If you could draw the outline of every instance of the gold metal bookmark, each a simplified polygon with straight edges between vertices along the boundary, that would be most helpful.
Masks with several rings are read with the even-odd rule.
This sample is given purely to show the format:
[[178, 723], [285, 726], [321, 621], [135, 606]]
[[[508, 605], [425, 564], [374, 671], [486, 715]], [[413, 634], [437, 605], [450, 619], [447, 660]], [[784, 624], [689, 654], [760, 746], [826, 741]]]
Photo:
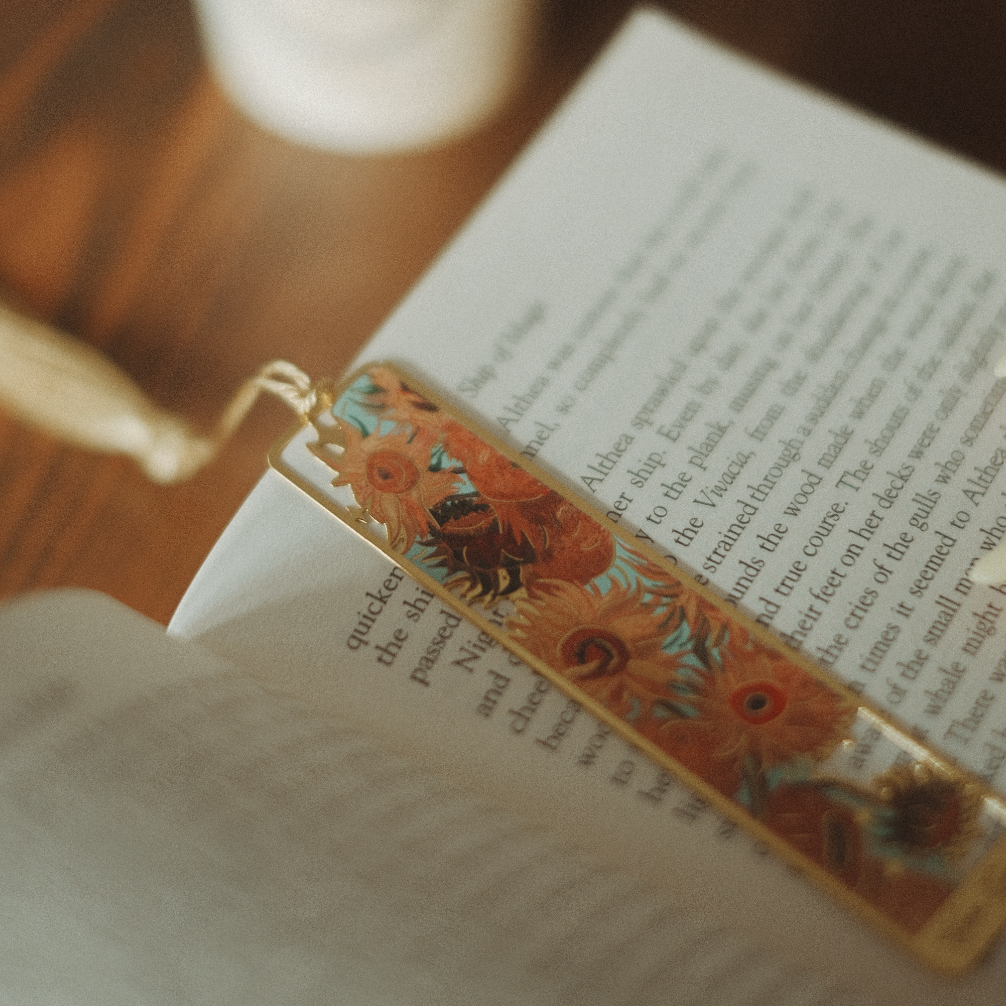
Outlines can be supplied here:
[[[653, 551], [398, 369], [382, 364], [362, 368], [338, 388], [320, 388], [303, 427], [271, 452], [270, 463], [279, 471], [505, 647], [799, 869], [932, 967], [952, 974], [972, 966], [1006, 922], [1006, 804], [977, 779], [917, 741], [862, 699]], [[313, 474], [319, 458], [332, 472], [321, 484]]]

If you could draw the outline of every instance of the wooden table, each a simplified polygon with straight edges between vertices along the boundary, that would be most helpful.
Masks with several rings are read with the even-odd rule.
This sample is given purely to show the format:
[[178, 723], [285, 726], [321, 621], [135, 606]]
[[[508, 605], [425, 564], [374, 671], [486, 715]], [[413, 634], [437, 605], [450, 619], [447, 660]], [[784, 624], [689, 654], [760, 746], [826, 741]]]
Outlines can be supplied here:
[[[337, 374], [428, 265], [625, 15], [628, 0], [553, 0], [537, 75], [504, 113], [473, 134], [435, 151], [382, 158], [351, 158], [302, 149], [273, 138], [245, 121], [216, 89], [202, 62], [192, 14], [185, 0], [64, 0], [36, 6], [3, 0], [0, 15], [0, 290], [25, 308], [99, 347], [129, 372], [157, 401], [203, 427], [210, 424], [237, 383], [268, 358], [288, 357], [313, 375]], [[167, 489], [148, 483], [131, 463], [61, 445], [0, 415], [0, 595], [64, 584], [97, 588], [165, 622], [205, 555], [262, 471], [266, 447], [291, 421], [281, 405], [259, 404], [221, 458], [189, 483]], [[1004, 171], [1006, 167], [1006, 7], [991, 0], [927, 6], [904, 0], [846, 0], [838, 5], [799, 0], [681, 0], [663, 5], [744, 51]]]

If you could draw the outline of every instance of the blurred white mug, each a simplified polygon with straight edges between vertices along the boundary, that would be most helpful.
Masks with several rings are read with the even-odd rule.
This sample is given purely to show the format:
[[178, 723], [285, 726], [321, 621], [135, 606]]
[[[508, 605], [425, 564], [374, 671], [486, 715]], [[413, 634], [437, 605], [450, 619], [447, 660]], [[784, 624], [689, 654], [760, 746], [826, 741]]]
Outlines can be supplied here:
[[536, 39], [538, 0], [195, 0], [209, 60], [227, 93], [254, 121], [289, 140], [327, 149], [368, 154], [430, 145], [477, 125], [503, 104], [526, 74]]

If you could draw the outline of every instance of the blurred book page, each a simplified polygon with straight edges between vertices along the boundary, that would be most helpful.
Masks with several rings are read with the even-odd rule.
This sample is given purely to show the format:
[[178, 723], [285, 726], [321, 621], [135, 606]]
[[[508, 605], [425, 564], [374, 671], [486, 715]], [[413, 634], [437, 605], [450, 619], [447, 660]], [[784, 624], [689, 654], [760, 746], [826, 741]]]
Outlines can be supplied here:
[[661, 1004], [774, 1002], [791, 1006], [867, 1006], [823, 977], [799, 972], [703, 915], [668, 902], [620, 868], [610, 869], [563, 851], [549, 836], [436, 779], [349, 728], [339, 716], [264, 685], [194, 645], [167, 639], [162, 628], [106, 597], [82, 590], [29, 596], [0, 609], [0, 666], [5, 692], [3, 744], [0, 750], [0, 872], [4, 893], [4, 925], [0, 931], [0, 998], [7, 1002], [126, 1006], [173, 1004], [447, 1006], [451, 1004]]

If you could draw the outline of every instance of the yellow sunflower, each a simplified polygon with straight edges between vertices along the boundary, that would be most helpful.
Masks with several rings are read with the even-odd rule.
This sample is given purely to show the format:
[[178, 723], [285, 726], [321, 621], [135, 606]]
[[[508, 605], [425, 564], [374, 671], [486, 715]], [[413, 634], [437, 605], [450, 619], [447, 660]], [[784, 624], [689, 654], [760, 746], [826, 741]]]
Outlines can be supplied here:
[[778, 653], [756, 643], [738, 641], [736, 637], [719, 648], [721, 666], [704, 675], [701, 685], [686, 701], [700, 713], [692, 722], [716, 739], [715, 757], [741, 763], [749, 754], [763, 770], [801, 755], [820, 760], [826, 758], [848, 734], [858, 707]]
[[346, 448], [337, 463], [339, 477], [331, 483], [336, 486], [350, 486], [358, 504], [367, 510], [377, 521], [386, 525], [390, 541], [394, 547], [404, 552], [419, 538], [426, 538], [437, 525], [428, 511], [453, 493], [458, 475], [450, 470], [428, 471], [430, 458], [428, 445], [400, 430], [382, 435], [376, 433], [365, 437], [353, 423], [339, 419]]
[[661, 649], [667, 633], [667, 618], [650, 602], [644, 602], [642, 590], [612, 586], [605, 595], [561, 581], [538, 581], [529, 599], [517, 601], [518, 613], [508, 624], [514, 636], [534, 655], [575, 683], [617, 715], [637, 721], [649, 715], [655, 702], [670, 698], [669, 685], [676, 680], [679, 664], [676, 658]]

